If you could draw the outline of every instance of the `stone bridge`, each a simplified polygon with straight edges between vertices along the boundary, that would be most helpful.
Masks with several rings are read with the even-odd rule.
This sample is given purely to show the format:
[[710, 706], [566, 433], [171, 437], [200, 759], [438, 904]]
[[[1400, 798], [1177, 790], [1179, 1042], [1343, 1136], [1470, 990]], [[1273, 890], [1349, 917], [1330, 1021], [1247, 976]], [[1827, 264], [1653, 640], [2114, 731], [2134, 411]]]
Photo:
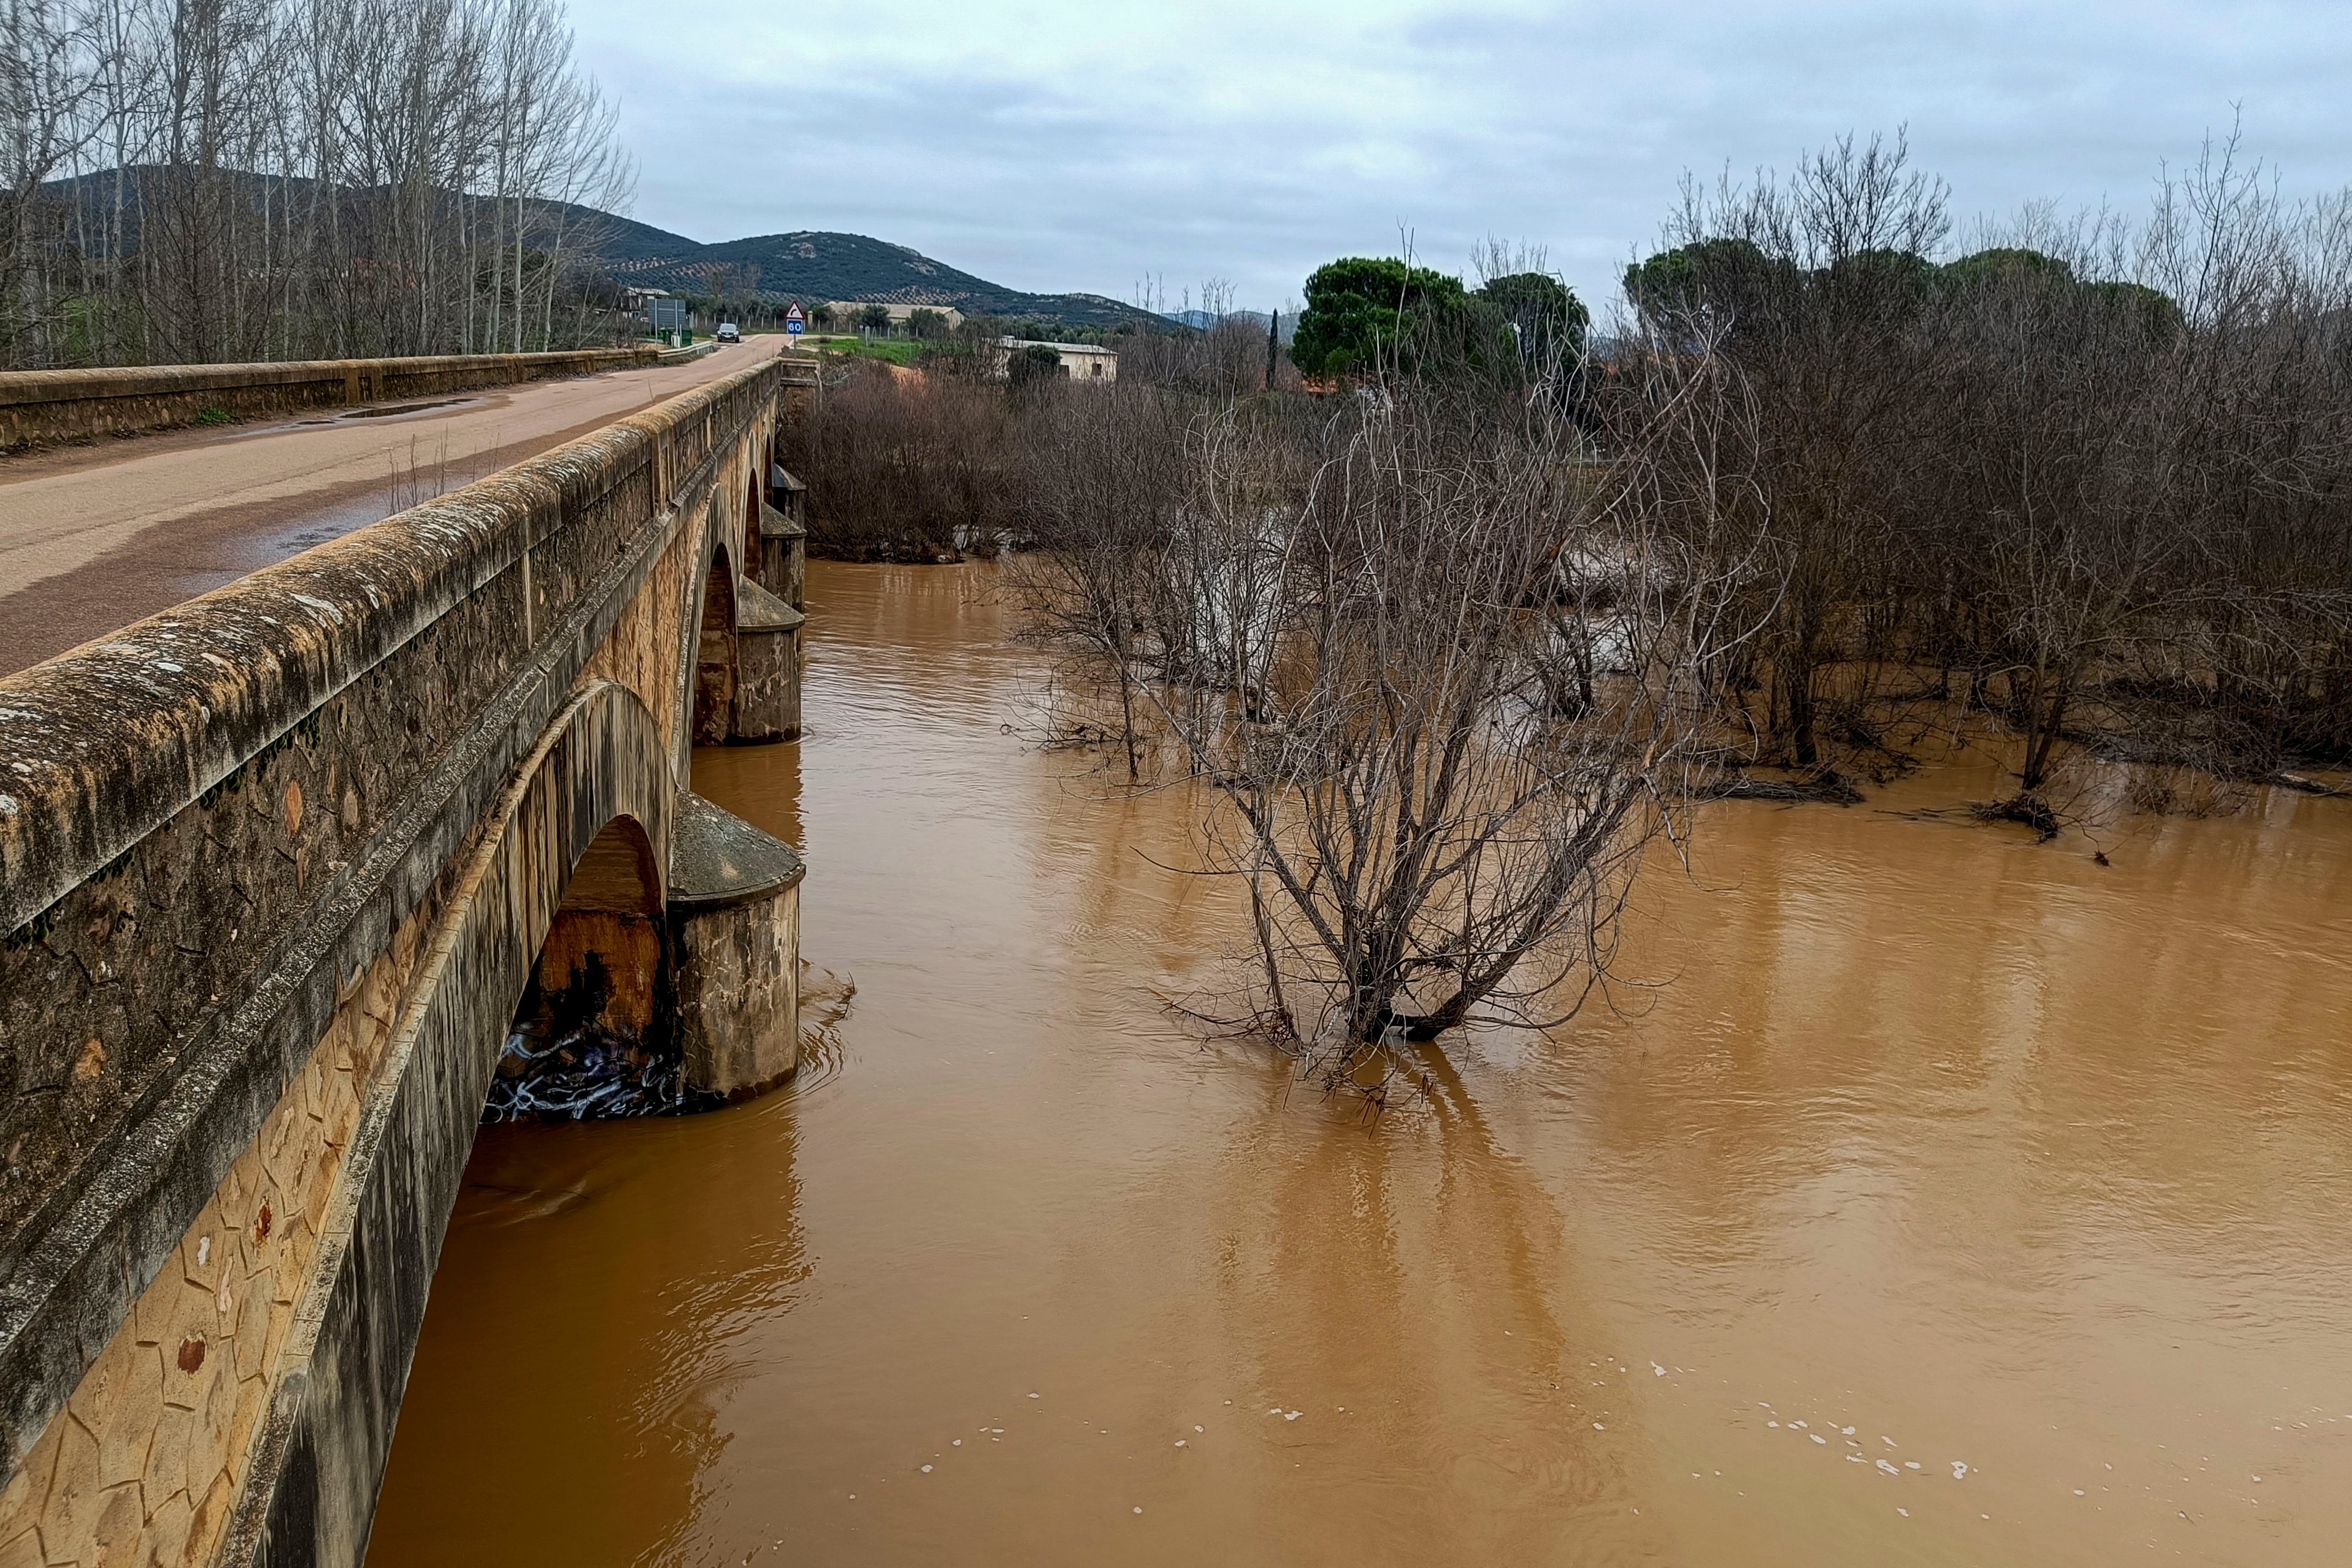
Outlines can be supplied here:
[[509, 1035], [592, 1026], [676, 1062], [702, 1100], [756, 1092], [794, 1067], [799, 861], [790, 849], [688, 793], [692, 747], [798, 733], [801, 611], [798, 488], [772, 466], [776, 427], [808, 373], [772, 359], [0, 682], [0, 1563], [357, 1563], [448, 1215]]

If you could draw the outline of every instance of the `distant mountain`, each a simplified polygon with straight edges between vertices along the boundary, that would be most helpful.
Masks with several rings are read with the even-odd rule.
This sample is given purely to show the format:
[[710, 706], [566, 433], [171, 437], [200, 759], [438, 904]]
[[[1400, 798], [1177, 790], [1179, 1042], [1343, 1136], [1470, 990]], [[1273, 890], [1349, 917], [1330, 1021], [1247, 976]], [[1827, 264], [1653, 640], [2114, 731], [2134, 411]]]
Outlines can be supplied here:
[[764, 300], [845, 300], [953, 308], [965, 312], [1077, 325], [1112, 326], [1156, 320], [1150, 312], [1097, 294], [1034, 294], [1009, 289], [932, 259], [911, 248], [863, 236], [823, 231], [796, 231], [701, 245], [642, 226], [610, 218], [615, 237], [596, 248], [614, 279], [627, 284], [686, 292], [755, 293]]
[[[1102, 327], [1156, 322], [1160, 317], [1107, 297], [1087, 293], [1036, 294], [1012, 289], [936, 261], [909, 247], [858, 235], [802, 230], [709, 244], [583, 205], [533, 203], [534, 229], [553, 229], [559, 213], [565, 250], [593, 256], [618, 282], [688, 293], [752, 292], [771, 302], [844, 300], [933, 306], [1042, 322]], [[117, 176], [110, 171], [49, 182], [42, 189], [53, 198], [83, 204], [93, 224], [104, 225], [111, 215]], [[254, 203], [310, 199], [310, 181], [226, 172], [233, 184], [246, 186]], [[134, 197], [122, 213], [126, 250], [139, 247], [137, 195], [151, 192], [168, 171], [150, 164], [123, 171]], [[347, 190], [346, 200], [364, 194]]]
[[[1230, 311], [1220, 314], [1196, 308], [1166, 312], [1165, 319], [1183, 326], [1204, 331], [1223, 321], [1244, 321], [1262, 332], [1268, 325], [1272, 316], [1267, 312], [1246, 310]], [[1286, 314], [1281, 319], [1278, 330], [1280, 341], [1286, 343], [1291, 341], [1296, 327], [1295, 315]]]

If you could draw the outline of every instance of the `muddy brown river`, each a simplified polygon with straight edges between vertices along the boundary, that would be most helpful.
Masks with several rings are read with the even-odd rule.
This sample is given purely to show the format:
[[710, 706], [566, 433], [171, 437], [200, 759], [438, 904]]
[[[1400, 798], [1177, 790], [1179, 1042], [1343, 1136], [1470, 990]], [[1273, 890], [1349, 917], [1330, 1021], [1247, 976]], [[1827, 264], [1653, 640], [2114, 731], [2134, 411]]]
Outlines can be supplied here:
[[2352, 1543], [2352, 803], [2278, 795], [2229, 819], [2141, 819], [2098, 867], [2080, 848], [1915, 812], [1991, 793], [1990, 763], [1932, 766], [1852, 809], [1718, 805], [1703, 818], [1696, 877], [1650, 876], [1627, 950], [1635, 986], [1545, 1038], [1484, 1035], [1454, 1046], [1459, 1082], [1369, 1125], [1247, 1042], [1204, 1038], [1162, 1004], [1217, 985], [1241, 935], [1227, 889], [1192, 876], [1186, 796], [1112, 791], [1087, 756], [1040, 751], [1012, 731], [1042, 672], [1008, 637], [987, 569], [812, 564], [806, 740], [699, 755], [697, 788], [806, 849], [803, 956], [856, 993], [809, 1007], [812, 1060], [789, 1091], [704, 1118], [484, 1131], [442, 1258], [374, 1531], [375, 1568], [484, 1563], [2340, 1564]]

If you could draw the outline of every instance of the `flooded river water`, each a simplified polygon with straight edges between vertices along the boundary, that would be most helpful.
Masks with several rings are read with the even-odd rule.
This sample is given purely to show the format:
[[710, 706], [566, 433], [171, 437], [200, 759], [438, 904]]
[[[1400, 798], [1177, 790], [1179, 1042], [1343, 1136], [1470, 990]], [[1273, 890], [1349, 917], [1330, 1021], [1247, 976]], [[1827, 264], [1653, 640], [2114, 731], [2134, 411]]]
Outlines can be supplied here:
[[1192, 877], [1185, 796], [1110, 791], [1087, 757], [1037, 751], [1006, 730], [1040, 676], [988, 591], [989, 569], [812, 565], [806, 740], [700, 755], [697, 788], [806, 849], [803, 956], [856, 987], [792, 1090], [702, 1118], [483, 1131], [436, 1281], [370, 1554], [376, 1566], [625, 1563], [2341, 1563], [2352, 1541], [2352, 803], [2280, 797], [2227, 820], [2150, 819], [2112, 848], [2112, 867], [2004, 829], [1902, 814], [1991, 793], [1990, 764], [1931, 767], [1852, 809], [1719, 805], [1703, 818], [1696, 878], [1649, 878], [1628, 949], [1632, 973], [1659, 981], [1539, 1040], [1487, 1036], [1458, 1046], [1459, 1083], [1372, 1126], [1300, 1086], [1260, 1048], [1180, 1026], [1160, 1000], [1212, 984], [1240, 934], [1226, 889]]

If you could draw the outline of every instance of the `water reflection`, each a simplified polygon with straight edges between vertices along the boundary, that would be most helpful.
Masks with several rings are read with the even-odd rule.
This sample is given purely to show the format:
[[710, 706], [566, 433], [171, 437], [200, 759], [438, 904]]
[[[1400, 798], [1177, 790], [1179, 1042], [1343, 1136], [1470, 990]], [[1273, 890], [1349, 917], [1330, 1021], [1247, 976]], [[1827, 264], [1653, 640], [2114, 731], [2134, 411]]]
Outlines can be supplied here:
[[[369, 1558], [377, 1563], [709, 1562], [709, 1542], [698, 1527], [727, 1434], [717, 1415], [723, 1392], [757, 1354], [757, 1326], [790, 1310], [807, 1279], [789, 1108], [780, 1102], [689, 1119], [485, 1128], [478, 1135], [435, 1285], [380, 1504]], [[682, 1202], [675, 1173], [724, 1144], [730, 1181]]]
[[1038, 752], [1004, 731], [1039, 672], [1006, 638], [986, 569], [813, 566], [807, 740], [698, 757], [697, 788], [809, 850], [804, 952], [855, 985], [829, 1080], [717, 1119], [487, 1134], [436, 1288], [379, 1529], [376, 1562], [1842, 1563], [2332, 1562], [2352, 1512], [2352, 809], [2288, 798], [2240, 819], [2145, 822], [2103, 868], [2064, 847], [1915, 812], [1993, 793], [1988, 763], [1930, 768], [1854, 809], [1711, 807], [1697, 876], [1649, 879], [1628, 946], [1643, 986], [1545, 1038], [1492, 1031], [1433, 1061], [1433, 1096], [1369, 1128], [1248, 1045], [1189, 1026], [1162, 1002], [1213, 989], [1244, 937], [1228, 889], [1193, 877], [1182, 795], [1108, 791], [1083, 756]]

